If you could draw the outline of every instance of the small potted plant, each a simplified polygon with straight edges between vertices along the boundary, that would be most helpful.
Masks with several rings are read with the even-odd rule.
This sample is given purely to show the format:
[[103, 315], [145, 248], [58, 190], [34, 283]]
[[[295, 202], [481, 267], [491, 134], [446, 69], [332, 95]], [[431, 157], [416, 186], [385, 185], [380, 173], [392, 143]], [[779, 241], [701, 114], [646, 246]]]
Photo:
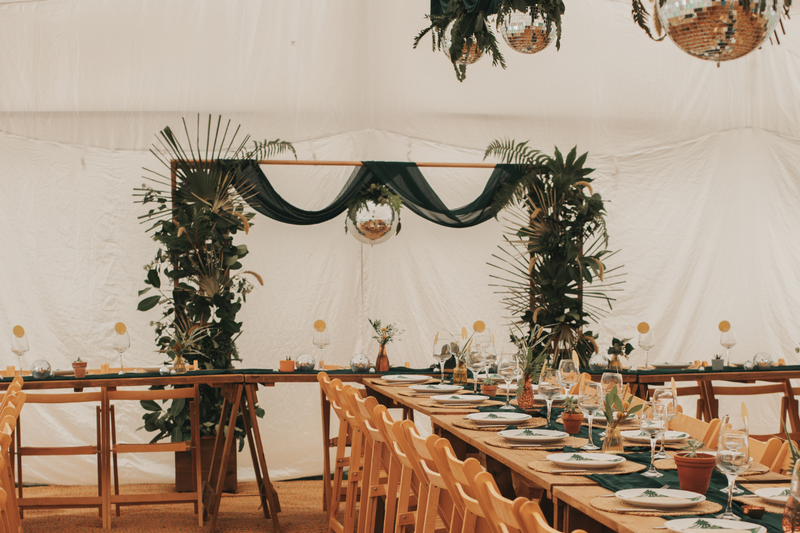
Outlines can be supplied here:
[[497, 383], [489, 376], [482, 381], [481, 394], [491, 397], [495, 397], [497, 390]]
[[711, 364], [712, 370], [717, 371], [722, 371], [724, 367], [724, 362], [722, 358], [721, 354], [715, 354], [713, 360], [712, 358]]
[[291, 356], [287, 356], [284, 360], [279, 361], [279, 368], [280, 372], [293, 372], [295, 369], [295, 363], [292, 359]]
[[633, 351], [634, 347], [628, 342], [630, 338], [621, 339], [613, 338], [611, 346], [608, 349], [607, 353], [612, 356], [611, 360], [608, 367], [609, 372], [619, 372], [623, 370], [622, 364], [620, 360], [620, 356], [623, 356], [627, 359], [630, 353]]
[[674, 458], [677, 468], [681, 490], [691, 491], [701, 494], [705, 494], [708, 488], [712, 472], [716, 464], [716, 457], [710, 454], [700, 453], [697, 450], [703, 447], [706, 443], [693, 439], [689, 439], [684, 447], [680, 448], [685, 452], [677, 453]]
[[75, 378], [80, 379], [85, 377], [87, 365], [88, 364], [86, 361], [82, 361], [79, 356], [78, 359], [72, 363]]
[[578, 407], [578, 403], [576, 398], [572, 396], [567, 396], [564, 401], [564, 408], [561, 415], [562, 422], [564, 426], [564, 430], [570, 435], [574, 435], [579, 433], [584, 416]]

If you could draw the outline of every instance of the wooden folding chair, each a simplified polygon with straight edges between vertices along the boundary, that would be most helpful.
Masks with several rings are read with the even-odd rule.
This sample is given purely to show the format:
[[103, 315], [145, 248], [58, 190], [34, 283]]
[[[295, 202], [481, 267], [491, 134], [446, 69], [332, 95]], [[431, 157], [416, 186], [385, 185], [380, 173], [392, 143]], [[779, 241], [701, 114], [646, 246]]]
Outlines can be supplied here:
[[[164, 390], [129, 391], [107, 390], [105, 394], [109, 407], [104, 414], [103, 429], [105, 435], [103, 442], [109, 447], [111, 454], [115, 459], [118, 454], [129, 453], [149, 453], [187, 451], [191, 452], [194, 491], [185, 493], [129, 494], [118, 494], [118, 487], [115, 487], [115, 494], [111, 494], [106, 500], [112, 505], [140, 505], [173, 503], [192, 503], [198, 518], [198, 525], [203, 526], [203, 491], [201, 467], [199, 403], [199, 386]], [[111, 419], [113, 402], [130, 401], [146, 401], [172, 400], [189, 401], [190, 423], [190, 437], [188, 441], [139, 444], [115, 443], [111, 445], [111, 428], [114, 423]], [[110, 486], [110, 471], [106, 471], [103, 477], [106, 486]]]
[[[322, 422], [323, 456], [323, 511], [329, 510], [330, 501], [332, 496], [332, 489], [330, 453], [331, 448], [338, 448], [340, 439], [343, 433], [346, 439], [347, 429], [347, 425], [342, 415], [336, 412], [331, 399], [332, 395], [330, 391], [331, 384], [331, 380], [329, 376], [326, 372], [318, 372], [317, 379], [320, 385], [321, 416]], [[339, 437], [335, 437], [331, 438], [330, 431], [330, 410], [334, 410], [335, 415], [339, 418]]]
[[709, 422], [705, 422], [679, 412], [669, 424], [671, 430], [680, 431], [687, 433], [695, 440], [704, 442], [707, 448], [716, 449], [720, 425], [720, 419], [714, 419]]
[[20, 511], [14, 489], [14, 476], [12, 468], [12, 464], [9, 453], [13, 447], [13, 436], [19, 416], [26, 399], [26, 394], [20, 391], [13, 391], [5, 395], [4, 402], [5, 406], [0, 414], [0, 458], [3, 464], [0, 468], [0, 487], [6, 492], [6, 498], [4, 509], [9, 531], [17, 533], [22, 531]]
[[[338, 533], [350, 533], [356, 531], [356, 504], [360, 497], [360, 488], [363, 484], [363, 465], [366, 460], [364, 453], [366, 447], [364, 431], [359, 421], [348, 406], [346, 395], [352, 388], [354, 394], [359, 392], [348, 384], [340, 388], [334, 379], [330, 388], [332, 403], [338, 406], [344, 417], [344, 423], [348, 428], [347, 434], [350, 440], [350, 454], [346, 462], [343, 453], [348, 440], [339, 440], [339, 446], [337, 450], [337, 460], [332, 493], [331, 503], [329, 507], [329, 530]], [[343, 519], [338, 519], [345, 465], [348, 469], [348, 477], [345, 491], [345, 509]], [[339, 451], [343, 451], [341, 457]]]
[[[696, 385], [694, 386], [684, 386], [676, 387], [677, 395], [678, 397], [691, 396], [698, 396], [695, 418], [708, 421], [714, 419], [711, 415], [710, 410], [704, 399], [704, 392], [701, 386]], [[656, 390], [664, 387], [652, 387], [648, 388], [647, 393], [648, 399], [651, 399]], [[682, 408], [678, 406], [680, 411], [682, 412]]]
[[788, 380], [775, 383], [763, 382], [754, 386], [728, 385], [718, 386], [714, 386], [713, 382], [705, 382], [712, 416], [718, 416], [719, 404], [718, 396], [753, 396], [771, 394], [780, 394], [782, 397], [777, 432], [773, 434], [768, 434], [756, 435], [750, 434], [750, 437], [759, 440], [768, 440], [770, 437], [783, 435], [783, 429], [782, 424], [786, 419], [789, 409], [787, 401], [790, 395], [790, 386]]
[[787, 474], [794, 466], [790, 450], [790, 442], [792, 442], [796, 448], [798, 443], [791, 441], [785, 441], [779, 450], [770, 468], [771, 471], [781, 474]]
[[749, 449], [750, 455], [753, 460], [766, 466], [771, 467], [779, 453], [784, 442], [777, 438], [772, 438], [765, 442], [754, 439], [749, 439]]

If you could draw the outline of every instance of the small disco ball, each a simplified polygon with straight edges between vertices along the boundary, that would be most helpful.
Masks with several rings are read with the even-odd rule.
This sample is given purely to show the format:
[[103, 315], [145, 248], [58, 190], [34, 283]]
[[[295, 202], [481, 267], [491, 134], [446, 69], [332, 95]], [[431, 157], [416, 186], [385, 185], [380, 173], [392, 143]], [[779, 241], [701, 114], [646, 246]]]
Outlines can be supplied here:
[[529, 13], [515, 11], [504, 17], [501, 34], [506, 43], [515, 51], [526, 54], [533, 54], [542, 51], [551, 43], [552, 31], [552, 26], [547, 25], [541, 16], [533, 16]]
[[666, 4], [659, 9], [659, 18], [671, 40], [683, 51], [697, 58], [716, 62], [732, 60], [744, 56], [760, 46], [773, 32], [780, 18], [784, 2], [779, 0], [775, 6], [772, 0], [767, 1], [763, 13], [759, 13], [759, 7], [762, 2], [751, 0], [747, 9], [742, 4], [741, 0], [667, 0]]
[[770, 368], [773, 364], [772, 358], [769, 354], [764, 352], [756, 353], [752, 363], [755, 368], [760, 369], [766, 369]]
[[31, 367], [31, 374], [34, 379], [45, 379], [51, 377], [52, 373], [51, 366], [48, 361], [41, 359], [34, 361]]
[[609, 361], [605, 355], [600, 353], [595, 353], [589, 360], [589, 367], [591, 371], [597, 372], [608, 369]]
[[313, 356], [309, 354], [302, 354], [297, 357], [295, 367], [296, 365], [296, 371], [303, 372], [307, 372], [315, 370], [315, 360]]
[[350, 361], [350, 368], [352, 372], [357, 373], [365, 373], [369, 371], [370, 365], [370, 361], [365, 355], [361, 354], [355, 354]]
[[166, 364], [164, 364], [160, 367], [159, 372], [159, 374], [163, 376], [170, 375], [171, 368]]
[[[463, 48], [461, 57], [455, 61], [455, 65], [472, 65], [481, 59], [483, 52], [477, 47], [477, 43], [473, 40], [468, 51], [466, 43]], [[445, 31], [444, 38], [442, 42], [442, 49], [449, 61], [451, 60], [450, 51], [452, 40], [451, 34], [453, 27], [452, 22]]]
[[379, 244], [387, 241], [396, 234], [399, 223], [399, 215], [388, 205], [382, 204], [378, 204], [368, 201], [364, 207], [357, 211], [353, 219], [346, 217], [346, 224], [348, 232], [357, 240], [362, 243], [372, 245]]

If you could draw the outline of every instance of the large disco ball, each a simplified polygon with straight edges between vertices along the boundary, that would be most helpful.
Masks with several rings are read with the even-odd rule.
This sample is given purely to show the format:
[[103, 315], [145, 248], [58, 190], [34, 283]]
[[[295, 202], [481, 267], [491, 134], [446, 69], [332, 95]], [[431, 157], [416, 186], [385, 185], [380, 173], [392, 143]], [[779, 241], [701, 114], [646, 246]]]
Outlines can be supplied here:
[[[466, 43], [463, 48], [461, 57], [455, 61], [455, 65], [470, 65], [475, 63], [481, 59], [483, 52], [478, 48], [474, 39], [468, 50]], [[452, 43], [452, 39], [451, 34], [453, 26], [452, 24], [446, 28], [442, 45], [442, 49], [449, 61], [451, 59], [450, 54], [450, 50]]]
[[365, 206], [358, 210], [354, 216], [355, 220], [348, 216], [346, 218], [347, 231], [357, 239], [360, 243], [372, 245], [379, 244], [387, 241], [396, 234], [399, 221], [399, 215], [388, 205], [382, 204], [378, 204], [368, 201]]
[[739, 0], [669, 0], [659, 11], [660, 21], [672, 41], [682, 50], [695, 57], [716, 62], [732, 60], [744, 56], [760, 46], [773, 32], [780, 18], [784, 2], [780, 0], [774, 6], [772, 0], [768, 0], [763, 13], [759, 13], [760, 0], [751, 0], [746, 10]]
[[51, 366], [48, 361], [41, 359], [34, 361], [31, 367], [31, 374], [34, 379], [45, 379], [51, 377], [52, 373]]
[[546, 24], [541, 16], [534, 16], [531, 14], [518, 11], [515, 11], [504, 17], [503, 26], [500, 33], [509, 47], [518, 52], [526, 54], [533, 54], [541, 51], [547, 47], [551, 42], [551, 37], [552, 25]]

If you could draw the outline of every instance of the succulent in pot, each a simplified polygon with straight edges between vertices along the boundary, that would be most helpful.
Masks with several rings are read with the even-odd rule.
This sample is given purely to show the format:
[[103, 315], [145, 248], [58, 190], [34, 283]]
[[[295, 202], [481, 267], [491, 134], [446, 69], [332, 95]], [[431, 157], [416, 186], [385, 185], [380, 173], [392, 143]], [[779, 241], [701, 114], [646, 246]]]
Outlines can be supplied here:
[[578, 407], [578, 402], [576, 398], [572, 396], [567, 396], [564, 401], [564, 408], [561, 414], [562, 423], [563, 423], [565, 431], [571, 435], [579, 433], [584, 416], [582, 411]]
[[497, 384], [491, 377], [487, 377], [482, 381], [481, 388], [481, 394], [492, 397], [496, 397], [497, 388]]
[[716, 456], [698, 452], [706, 443], [693, 439], [689, 439], [684, 447], [680, 449], [684, 451], [675, 455], [674, 459], [676, 463], [679, 479], [680, 489], [695, 492], [701, 494], [705, 494], [709, 486], [711, 475], [716, 465]]

